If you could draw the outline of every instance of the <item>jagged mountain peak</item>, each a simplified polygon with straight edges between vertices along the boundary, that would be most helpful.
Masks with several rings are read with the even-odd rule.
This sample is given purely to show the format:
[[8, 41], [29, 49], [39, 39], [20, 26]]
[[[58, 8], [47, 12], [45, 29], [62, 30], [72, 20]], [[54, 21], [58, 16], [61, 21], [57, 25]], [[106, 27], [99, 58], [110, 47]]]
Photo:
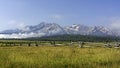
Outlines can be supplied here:
[[[111, 35], [115, 35], [111, 30], [105, 27], [101, 26], [94, 26], [92, 27], [79, 24], [74, 24], [70, 26], [64, 27], [64, 28], [61, 26], [55, 23], [50, 23], [42, 22], [37, 25], [27, 26], [24, 27], [24, 28], [12, 30], [7, 30], [0, 32], [0, 36], [1, 34], [3, 38], [4, 36], [2, 35], [6, 34], [9, 35], [13, 35], [14, 34], [18, 37], [23, 37], [21, 38], [26, 37], [34, 37], [49, 36], [54, 35], [69, 34], [74, 34], [87, 35], [91, 35], [104, 36]], [[24, 36], [20, 36], [21, 35], [26, 35]], [[31, 36], [26, 36], [29, 35]], [[19, 36], [17, 36], [18, 34]]]
[[107, 35], [114, 36], [116, 35], [108, 28], [103, 26], [95, 26], [91, 29], [90, 34], [91, 35], [104, 36], [109, 36]]

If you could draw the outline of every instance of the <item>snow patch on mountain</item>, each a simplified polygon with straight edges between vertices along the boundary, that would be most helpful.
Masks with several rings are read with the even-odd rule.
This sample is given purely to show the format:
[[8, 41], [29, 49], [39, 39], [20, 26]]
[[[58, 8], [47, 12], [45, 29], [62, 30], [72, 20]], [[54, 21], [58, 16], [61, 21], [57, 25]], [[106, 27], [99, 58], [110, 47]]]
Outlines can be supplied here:
[[88, 35], [90, 30], [91, 30], [91, 27], [86, 26], [78, 24], [74, 24], [71, 26], [65, 27], [65, 31], [66, 30], [68, 34], [75, 34]]
[[43, 22], [39, 24], [34, 26], [26, 26], [23, 28], [21, 28], [13, 30], [7, 30], [0, 32], [0, 38], [22, 38], [35, 37], [50, 36], [55, 35], [70, 34], [75, 34], [84, 35], [88, 35], [103, 36], [109, 36], [107, 35], [115, 36], [116, 34], [116, 33], [109, 29], [105, 27], [101, 26], [96, 26], [92, 27], [78, 24], [74, 24], [70, 26], [62, 27], [59, 25], [55, 23], [47, 23]]

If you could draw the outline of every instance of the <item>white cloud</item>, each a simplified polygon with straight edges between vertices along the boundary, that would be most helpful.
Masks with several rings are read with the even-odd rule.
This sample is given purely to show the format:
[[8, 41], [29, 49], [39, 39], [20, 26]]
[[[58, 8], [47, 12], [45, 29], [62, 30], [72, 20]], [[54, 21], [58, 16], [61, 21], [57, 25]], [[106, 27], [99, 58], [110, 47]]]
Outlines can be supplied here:
[[64, 18], [64, 16], [60, 14], [53, 14], [51, 17], [54, 19], [60, 20]]
[[21, 34], [23, 33], [15, 34], [0, 34], [0, 38], [22, 38], [35, 37], [40, 37], [45, 35], [45, 33], [34, 33], [30, 32], [32, 33], [25, 33]]
[[12, 20], [7, 23], [9, 24], [13, 24], [11, 25], [16, 24], [16, 21], [14, 20]]
[[110, 18], [110, 22], [109, 20], [110, 23], [110, 27], [108, 24], [108, 28], [109, 26], [115, 33], [116, 31], [116, 34], [120, 35], [120, 17], [114, 17]]
[[26, 26], [24, 22], [20, 22], [15, 20], [12, 20], [8, 22], [9, 27], [14, 29], [15, 28], [21, 29], [26, 27], [24, 26]]
[[110, 20], [110, 24], [111, 22], [110, 26], [114, 29], [120, 29], [120, 17], [112, 17]]
[[[10, 34], [0, 34], [0, 38], [22, 38], [35, 37], [40, 37], [45, 35], [45, 33], [36, 33], [30, 32], [32, 33], [22, 33], [14, 34], [16, 33]], [[26, 27], [25, 23], [16, 21], [14, 20], [12, 20], [8, 22], [9, 27], [14, 29], [17, 28], [22, 30], [23, 31], [29, 31], [29, 27]]]

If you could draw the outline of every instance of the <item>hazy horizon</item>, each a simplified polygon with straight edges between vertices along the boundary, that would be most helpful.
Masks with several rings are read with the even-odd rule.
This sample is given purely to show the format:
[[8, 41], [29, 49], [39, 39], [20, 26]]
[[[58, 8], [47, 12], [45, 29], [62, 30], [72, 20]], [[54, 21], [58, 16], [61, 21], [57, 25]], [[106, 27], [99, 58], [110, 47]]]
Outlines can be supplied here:
[[104, 26], [117, 29], [120, 29], [120, 13], [119, 15], [120, 10], [119, 5], [120, 7], [120, 1], [116, 0], [58, 0], [33, 0], [0, 0], [0, 10], [1, 8], [0, 15], [0, 31], [7, 29], [13, 29], [19, 27], [19, 28], [24, 26], [27, 25], [35, 25], [41, 23], [39, 22], [56, 23], [62, 26], [68, 26], [74, 24], [81, 24], [91, 26]]

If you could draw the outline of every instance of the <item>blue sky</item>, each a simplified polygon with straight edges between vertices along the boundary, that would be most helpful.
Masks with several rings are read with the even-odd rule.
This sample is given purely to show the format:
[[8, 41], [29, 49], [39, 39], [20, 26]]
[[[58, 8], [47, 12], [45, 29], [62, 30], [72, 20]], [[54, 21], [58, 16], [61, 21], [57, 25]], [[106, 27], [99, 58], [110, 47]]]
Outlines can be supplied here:
[[25, 26], [26, 25], [35, 25], [41, 23], [39, 22], [57, 23], [60, 25], [65, 26], [71, 25], [74, 24], [82, 24], [92, 26], [108, 26], [116, 28], [120, 28], [120, 0], [0, 0], [0, 28], [1, 30], [17, 28], [21, 28]]

